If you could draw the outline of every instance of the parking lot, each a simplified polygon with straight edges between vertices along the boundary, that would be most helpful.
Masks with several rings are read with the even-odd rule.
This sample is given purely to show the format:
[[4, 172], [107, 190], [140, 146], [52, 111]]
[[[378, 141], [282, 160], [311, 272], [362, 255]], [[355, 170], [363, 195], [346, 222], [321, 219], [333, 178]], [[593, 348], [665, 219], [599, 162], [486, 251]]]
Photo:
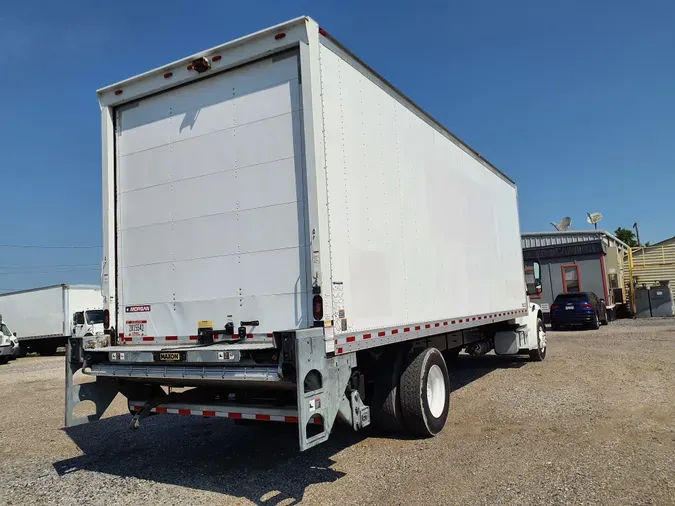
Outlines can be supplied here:
[[0, 367], [0, 504], [155, 504], [356, 504], [675, 504], [675, 373], [675, 320], [625, 321], [598, 330], [549, 333], [548, 357], [542, 364], [487, 355], [478, 359], [462, 355], [452, 370], [452, 410], [447, 427], [437, 438], [424, 440], [385, 438], [373, 432], [355, 433], [342, 428], [325, 444], [304, 453], [296, 452], [295, 427], [262, 425], [239, 428], [227, 420], [167, 415], [147, 418], [138, 432], [130, 432], [126, 404], [118, 397], [103, 421], [63, 431], [63, 357], [28, 357]]

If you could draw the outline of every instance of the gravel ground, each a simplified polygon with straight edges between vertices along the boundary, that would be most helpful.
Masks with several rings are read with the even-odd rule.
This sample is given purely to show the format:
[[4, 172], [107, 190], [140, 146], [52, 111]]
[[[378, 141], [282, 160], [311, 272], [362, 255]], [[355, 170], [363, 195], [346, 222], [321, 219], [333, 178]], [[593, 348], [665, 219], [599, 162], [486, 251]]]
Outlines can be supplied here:
[[462, 355], [453, 370], [452, 412], [446, 429], [434, 440], [388, 439], [371, 432], [356, 434], [347, 429], [337, 431], [329, 442], [302, 454], [297, 453], [294, 427], [237, 427], [227, 420], [166, 415], [147, 418], [137, 432], [129, 432], [125, 403], [118, 397], [102, 421], [66, 431], [61, 429], [63, 416], [63, 357], [28, 357], [0, 367], [0, 504], [256, 504], [260, 505], [323, 504], [555, 505], [560, 504], [675, 504], [675, 320], [619, 321], [597, 331], [549, 333], [549, 355], [542, 364], [490, 356], [474, 359]]

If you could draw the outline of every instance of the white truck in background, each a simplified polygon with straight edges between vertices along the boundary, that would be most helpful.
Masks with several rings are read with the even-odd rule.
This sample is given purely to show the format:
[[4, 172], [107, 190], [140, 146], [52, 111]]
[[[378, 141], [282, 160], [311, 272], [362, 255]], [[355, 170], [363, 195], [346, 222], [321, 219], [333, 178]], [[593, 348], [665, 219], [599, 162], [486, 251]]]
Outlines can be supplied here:
[[36, 352], [44, 356], [54, 355], [58, 347], [66, 346], [67, 337], [88, 335], [94, 336], [103, 334], [103, 300], [100, 287], [89, 285], [67, 285], [63, 284], [8, 293], [0, 295], [0, 313], [16, 335], [19, 345], [19, 355], [23, 356], [30, 352]]
[[[538, 362], [546, 357], [546, 339], [540, 308], [527, 297], [540, 291], [539, 264], [533, 263], [524, 275], [515, 184], [309, 19], [305, 16], [227, 43], [100, 90], [103, 135], [104, 296], [107, 341], [70, 338], [66, 358], [66, 426], [97, 420], [118, 392], [127, 397], [134, 429], [148, 415], [162, 413], [297, 423], [301, 451], [325, 441], [339, 418], [357, 430], [375, 422], [382, 428], [431, 437], [441, 431], [448, 417], [450, 388], [448, 363], [463, 349], [472, 354], [528, 355]], [[85, 419], [72, 415], [76, 403], [93, 399], [97, 413]], [[72, 379], [79, 369], [97, 381], [78, 385]], [[180, 393], [161, 387], [195, 387]]]
[[0, 313], [0, 364], [6, 364], [10, 360], [19, 356], [19, 344], [15, 334], [9, 328], [4, 321]]

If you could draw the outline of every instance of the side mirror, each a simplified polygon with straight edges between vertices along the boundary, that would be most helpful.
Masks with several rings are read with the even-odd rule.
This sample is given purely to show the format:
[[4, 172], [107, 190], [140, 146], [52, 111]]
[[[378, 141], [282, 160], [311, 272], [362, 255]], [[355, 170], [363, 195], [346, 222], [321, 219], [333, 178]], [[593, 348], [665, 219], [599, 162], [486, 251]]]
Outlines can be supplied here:
[[542, 292], [541, 271], [541, 267], [539, 263], [535, 261], [533, 262], [528, 262], [525, 266], [525, 278], [527, 289], [527, 295], [531, 296], [540, 295]]
[[17, 333], [15, 332], [13, 332], [14, 337], [17, 337]]

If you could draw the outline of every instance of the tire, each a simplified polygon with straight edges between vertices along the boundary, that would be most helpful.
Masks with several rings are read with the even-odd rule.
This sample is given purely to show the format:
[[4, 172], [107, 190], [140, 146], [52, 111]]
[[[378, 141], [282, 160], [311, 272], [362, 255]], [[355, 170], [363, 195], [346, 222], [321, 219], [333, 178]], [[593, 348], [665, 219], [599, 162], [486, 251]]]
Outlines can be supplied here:
[[601, 326], [599, 317], [597, 313], [594, 316], [593, 320], [591, 322], [591, 329], [596, 330], [598, 330], [600, 327]]
[[609, 324], [607, 312], [605, 310], [605, 314], [604, 318], [600, 321], [601, 325], [605, 326]]
[[374, 425], [386, 432], [403, 432], [405, 427], [402, 415], [399, 394], [399, 384], [405, 353], [405, 348], [399, 347], [384, 353], [377, 363], [378, 374], [376, 378], [373, 398], [370, 404]]
[[38, 351], [41, 356], [51, 356], [55, 355], [57, 350], [57, 346], [54, 344], [42, 344], [38, 347]]
[[530, 360], [539, 362], [545, 360], [547, 351], [547, 347], [545, 327], [542, 320], [539, 318], [537, 321], [537, 349], [529, 351]]
[[399, 393], [403, 418], [406, 428], [410, 433], [426, 437], [434, 436], [441, 432], [448, 418], [450, 399], [450, 383], [448, 369], [440, 351], [434, 348], [415, 348], [409, 353], [406, 367], [403, 372], [399, 384]]
[[0, 365], [3, 365], [8, 363], [10, 359], [10, 356], [8, 355], [2, 355], [4, 356], [0, 356]]

